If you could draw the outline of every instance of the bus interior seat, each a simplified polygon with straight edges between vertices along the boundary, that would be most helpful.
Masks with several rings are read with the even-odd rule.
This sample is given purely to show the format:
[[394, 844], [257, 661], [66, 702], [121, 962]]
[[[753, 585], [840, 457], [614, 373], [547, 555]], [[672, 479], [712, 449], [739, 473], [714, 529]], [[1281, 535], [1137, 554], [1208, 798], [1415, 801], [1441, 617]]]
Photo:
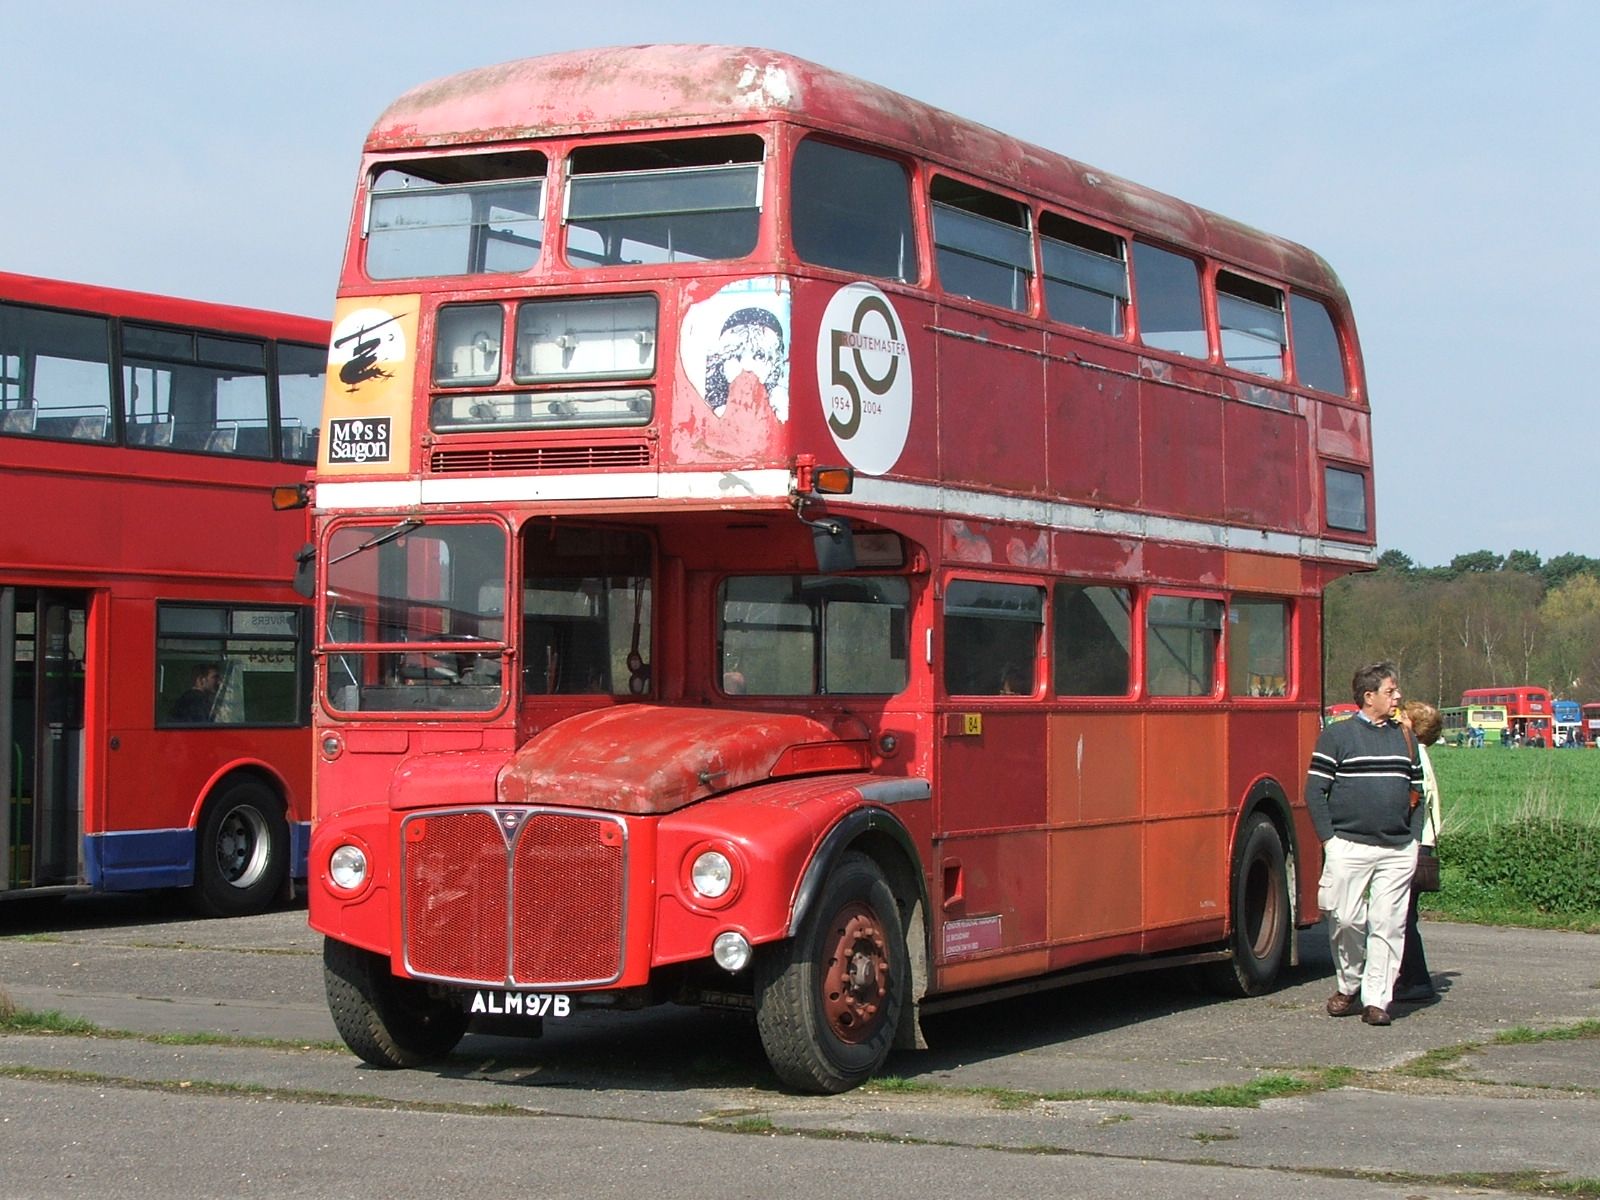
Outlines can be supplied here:
[[0, 432], [13, 433], [31, 433], [35, 431], [38, 414], [38, 409], [29, 402], [22, 405], [0, 411]]
[[204, 450], [210, 453], [218, 453], [231, 454], [236, 451], [239, 429], [235, 426], [216, 428], [211, 430], [205, 435]]
[[130, 423], [127, 427], [127, 440], [130, 445], [151, 446], [172, 446], [175, 424], [170, 418], [161, 420]]
[[241, 455], [263, 458], [270, 457], [269, 430], [265, 425], [259, 426], [242, 426], [238, 428], [235, 449]]

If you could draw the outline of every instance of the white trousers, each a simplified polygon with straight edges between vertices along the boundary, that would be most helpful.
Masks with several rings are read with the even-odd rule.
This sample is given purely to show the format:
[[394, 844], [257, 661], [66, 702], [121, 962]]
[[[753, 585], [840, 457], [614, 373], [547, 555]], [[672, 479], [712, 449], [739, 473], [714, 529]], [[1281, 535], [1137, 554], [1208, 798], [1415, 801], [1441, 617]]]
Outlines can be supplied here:
[[1317, 900], [1327, 919], [1339, 993], [1360, 994], [1363, 1007], [1387, 1008], [1391, 1001], [1402, 957], [1410, 886], [1418, 852], [1416, 843], [1400, 848], [1365, 845], [1336, 836], [1324, 844], [1324, 861]]

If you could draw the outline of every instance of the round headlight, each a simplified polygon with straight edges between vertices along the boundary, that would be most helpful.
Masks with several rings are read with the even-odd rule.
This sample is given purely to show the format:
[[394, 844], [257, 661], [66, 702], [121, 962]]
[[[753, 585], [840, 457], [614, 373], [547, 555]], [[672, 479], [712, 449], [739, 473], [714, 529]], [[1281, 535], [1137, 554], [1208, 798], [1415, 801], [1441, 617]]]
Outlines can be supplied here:
[[728, 891], [733, 879], [733, 867], [728, 857], [719, 851], [708, 850], [697, 856], [691, 868], [691, 882], [696, 892], [707, 899], [718, 899]]
[[366, 879], [368, 866], [366, 856], [362, 849], [352, 844], [342, 844], [334, 850], [329, 859], [329, 877], [333, 884], [342, 890], [351, 891], [359, 889]]

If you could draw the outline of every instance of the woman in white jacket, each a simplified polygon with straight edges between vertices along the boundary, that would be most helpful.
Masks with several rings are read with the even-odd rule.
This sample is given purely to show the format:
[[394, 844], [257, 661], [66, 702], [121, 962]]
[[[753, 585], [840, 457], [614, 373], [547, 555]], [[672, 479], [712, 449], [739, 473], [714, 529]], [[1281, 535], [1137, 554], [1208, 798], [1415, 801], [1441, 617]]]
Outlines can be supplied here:
[[[1404, 706], [1404, 723], [1409, 726], [1417, 740], [1424, 778], [1422, 803], [1425, 807], [1421, 844], [1423, 854], [1434, 854], [1440, 827], [1440, 802], [1438, 786], [1427, 748], [1437, 742], [1442, 726], [1440, 714], [1434, 706], [1420, 701], [1407, 701]], [[1403, 954], [1394, 996], [1398, 1002], [1421, 1003], [1434, 999], [1436, 995], [1418, 927], [1418, 892], [1414, 884], [1409, 899]]]

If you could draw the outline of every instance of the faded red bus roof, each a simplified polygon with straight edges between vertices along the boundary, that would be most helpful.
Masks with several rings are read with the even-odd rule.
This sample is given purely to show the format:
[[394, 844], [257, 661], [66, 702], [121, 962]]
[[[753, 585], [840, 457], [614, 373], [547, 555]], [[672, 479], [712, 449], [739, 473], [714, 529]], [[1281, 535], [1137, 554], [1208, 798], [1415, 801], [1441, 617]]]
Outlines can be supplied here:
[[329, 335], [329, 321], [305, 316], [26, 275], [0, 272], [0, 299], [46, 307], [178, 325], [188, 325], [216, 331], [301, 341], [324, 346]]
[[851, 135], [864, 141], [985, 177], [1016, 190], [1261, 272], [1345, 303], [1343, 290], [1331, 268], [1310, 250], [847, 74], [783, 53], [757, 48], [698, 45], [651, 45], [573, 51], [478, 68], [421, 85], [400, 96], [380, 117], [367, 139], [368, 152], [486, 144], [550, 137], [779, 119]]

